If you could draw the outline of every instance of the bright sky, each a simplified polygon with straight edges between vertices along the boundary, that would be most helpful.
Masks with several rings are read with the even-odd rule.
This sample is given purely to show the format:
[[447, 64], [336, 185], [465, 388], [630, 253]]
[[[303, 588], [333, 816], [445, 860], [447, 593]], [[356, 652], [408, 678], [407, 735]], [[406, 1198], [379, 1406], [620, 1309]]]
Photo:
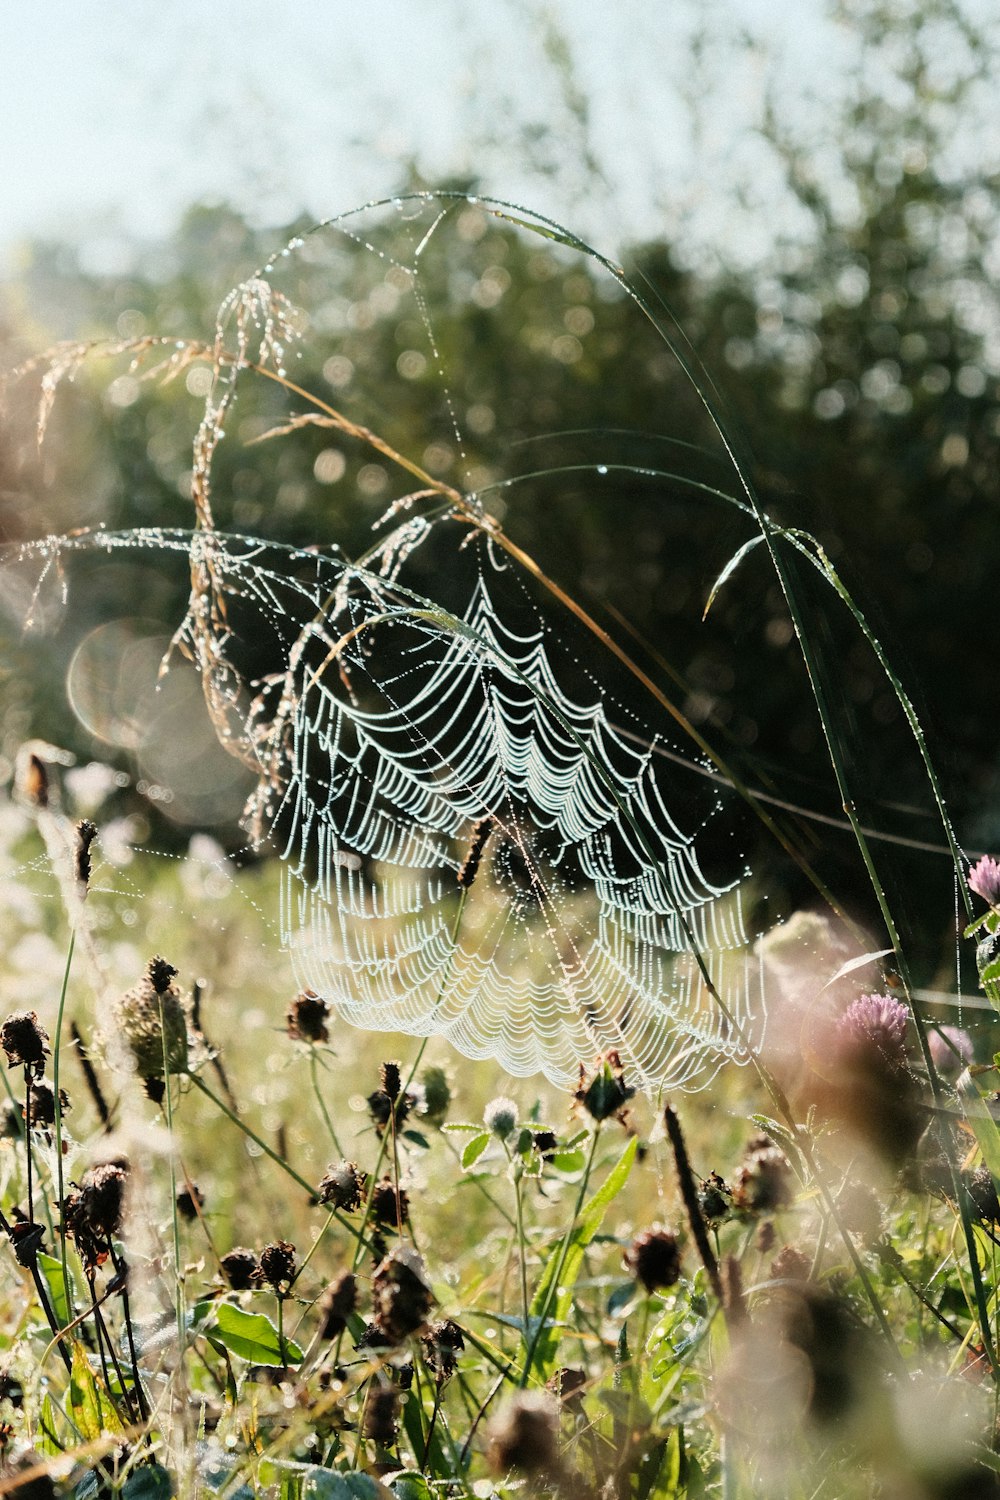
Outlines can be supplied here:
[[[706, 240], [733, 234], [735, 198], [741, 190], [767, 191], [765, 159], [750, 127], [767, 86], [803, 98], [851, 53], [851, 37], [824, 19], [820, 0], [718, 0], [703, 61], [693, 47], [704, 11], [695, 0], [497, 0], [490, 4], [459, 0], [268, 0], [47, 0], [43, 6], [7, 6], [0, 43], [0, 130], [8, 148], [0, 181], [0, 254], [36, 232], [76, 238], [124, 231], [144, 237], [165, 232], [190, 201], [226, 199], [259, 221], [284, 222], [304, 208], [318, 217], [397, 190], [407, 161], [416, 159], [432, 182], [452, 173], [478, 173], [484, 191], [525, 201], [597, 240], [603, 249], [692, 217]], [[546, 14], [569, 46], [571, 84], [588, 103], [589, 133], [576, 122], [560, 71], [545, 54]], [[581, 164], [589, 148], [609, 181], [603, 189], [588, 180]], [[700, 104], [701, 137], [691, 134], [691, 99]], [[752, 214], [738, 233], [753, 233]]]

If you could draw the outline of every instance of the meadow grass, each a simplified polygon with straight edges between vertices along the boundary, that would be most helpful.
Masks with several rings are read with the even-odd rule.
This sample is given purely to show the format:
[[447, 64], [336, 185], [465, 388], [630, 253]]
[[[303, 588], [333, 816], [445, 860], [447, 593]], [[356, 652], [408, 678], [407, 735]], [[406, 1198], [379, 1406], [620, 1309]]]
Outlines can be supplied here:
[[[996, 1304], [1000, 1155], [988, 1034], [953, 1028], [912, 985], [906, 942], [852, 794], [849, 738], [800, 594], [803, 569], [838, 596], [888, 676], [923, 760], [978, 952], [986, 1005], [997, 1002], [1000, 875], [988, 861], [967, 876], [917, 716], [860, 609], [816, 540], [770, 520], [706, 377], [652, 302], [596, 257], [664, 336], [691, 379], [734, 469], [732, 504], [754, 530], [712, 589], [730, 588], [750, 550], [768, 552], [805, 660], [839, 795], [883, 930], [874, 940], [820, 899], [753, 944], [771, 1017], [765, 1034], [750, 1029], [687, 908], [673, 912], [700, 995], [741, 1068], [727, 1062], [700, 1094], [668, 1093], [609, 1045], [557, 1088], [463, 1059], [439, 1040], [362, 1032], [294, 979], [276, 910], [290, 899], [275, 859], [239, 871], [197, 849], [168, 865], [141, 854], [118, 866], [75, 807], [44, 747], [27, 747], [2, 821], [6, 919], [2, 1227], [11, 1245], [1, 1316], [4, 1492], [152, 1495], [422, 1497], [533, 1493], [602, 1496], [974, 1496], [998, 1493]], [[485, 628], [399, 583], [391, 567], [402, 542], [383, 543], [374, 606], [348, 629], [332, 603], [297, 625], [283, 696], [239, 699], [227, 611], [252, 598], [250, 567], [229, 573], [214, 525], [210, 481], [239, 375], [254, 371], [299, 400], [310, 397], [284, 369], [292, 312], [257, 277], [226, 302], [216, 343], [180, 348], [175, 365], [210, 357], [217, 382], [195, 441], [191, 611], [178, 637], [200, 668], [217, 733], [263, 774], [252, 812], [265, 822], [292, 785], [311, 793], [302, 759], [283, 760], [299, 704], [340, 664], [345, 696], [363, 691], [368, 637], [403, 624], [483, 658], [500, 652]], [[318, 422], [371, 446], [420, 486], [404, 504], [459, 524], [526, 575], [679, 720], [668, 695], [484, 508], [318, 398], [278, 430], [289, 437]], [[506, 665], [531, 714], [562, 731], [640, 867], [670, 866], [628, 783], [580, 728], [573, 705], [512, 655]], [[500, 849], [475, 871], [495, 828], [478, 821], [444, 896], [450, 944], [433, 974], [432, 1023], [461, 954], [468, 891], [492, 883], [520, 914], [549, 916], [541, 868]], [[692, 741], [751, 803], [755, 798], [691, 723]], [[522, 229], [594, 256], [557, 226], [519, 217]], [[542, 957], [523, 967], [526, 984], [545, 977]], [[57, 374], [84, 357], [80, 349], [55, 361]]]

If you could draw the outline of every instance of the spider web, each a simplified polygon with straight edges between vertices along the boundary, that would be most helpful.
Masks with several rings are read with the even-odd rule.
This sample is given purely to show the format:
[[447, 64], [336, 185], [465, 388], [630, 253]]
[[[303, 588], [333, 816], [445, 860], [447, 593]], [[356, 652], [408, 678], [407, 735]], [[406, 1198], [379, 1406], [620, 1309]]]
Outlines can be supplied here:
[[[362, 562], [216, 529], [210, 499], [213, 464], [247, 367], [282, 377], [297, 332], [293, 308], [268, 282], [278, 259], [224, 302], [214, 348], [215, 382], [195, 444], [193, 496], [199, 526], [194, 532], [147, 529], [54, 539], [33, 550], [48, 570], [78, 550], [157, 549], [188, 554], [192, 583], [188, 613], [174, 641], [197, 665], [217, 735], [258, 777], [245, 817], [255, 847], [273, 849], [283, 861], [280, 931], [302, 984], [328, 999], [357, 1027], [443, 1037], [467, 1057], [494, 1058], [513, 1075], [543, 1074], [561, 1085], [598, 1054], [614, 1048], [647, 1089], [704, 1085], [726, 1059], [744, 1060], [764, 1024], [763, 995], [744, 915], [746, 871], [737, 855], [726, 877], [710, 878], [700, 854], [705, 826], [720, 814], [719, 790], [673, 765], [691, 758], [615, 704], [591, 667], [597, 643], [542, 607], [524, 570], [505, 552], [481, 492], [433, 483], [418, 465], [403, 465], [429, 485], [390, 504], [391, 529]], [[421, 281], [421, 258], [449, 208], [427, 196], [405, 263], [341, 219], [326, 225], [395, 270], [404, 270], [441, 380], [445, 420], [464, 459], [455, 395], [447, 381]], [[366, 429], [333, 412], [292, 417], [287, 434], [317, 422], [374, 443], [383, 456], [400, 457]], [[427, 574], [441, 581], [428, 597]]]
[[467, 1057], [494, 1057], [513, 1075], [543, 1074], [561, 1083], [594, 1054], [616, 1048], [648, 1087], [703, 1082], [726, 1057], [739, 1056], [761, 1010], [743, 917], [740, 880], [714, 885], [698, 863], [697, 825], [682, 827], [673, 813], [655, 738], [642, 748], [612, 723], [604, 694], [569, 695], [558, 637], [517, 597], [518, 628], [511, 626], [510, 579], [485, 547], [462, 616], [386, 591], [382, 580], [349, 570], [339, 584], [342, 605], [330, 618], [312, 620], [295, 642], [273, 719], [267, 694], [254, 711], [266, 727], [255, 739], [265, 774], [252, 804], [252, 827], [276, 841], [284, 866], [282, 929], [303, 983], [336, 1003], [344, 1017], [358, 1026], [443, 1036]]

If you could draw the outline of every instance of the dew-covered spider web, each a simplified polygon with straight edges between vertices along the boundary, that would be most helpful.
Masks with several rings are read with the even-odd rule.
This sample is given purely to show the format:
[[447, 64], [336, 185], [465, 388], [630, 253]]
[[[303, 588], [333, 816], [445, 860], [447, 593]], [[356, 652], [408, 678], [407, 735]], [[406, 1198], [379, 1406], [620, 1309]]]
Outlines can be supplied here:
[[[143, 528], [64, 538], [33, 550], [52, 575], [79, 554], [186, 556], [192, 589], [173, 647], [195, 662], [220, 741], [249, 766], [256, 780], [244, 817], [253, 846], [281, 857], [281, 930], [300, 983], [330, 1001], [356, 1027], [444, 1037], [465, 1056], [496, 1059], [511, 1075], [542, 1073], [559, 1084], [612, 1048], [647, 1089], [702, 1085], [726, 1059], [742, 1060], [763, 1026], [763, 998], [746, 913], [748, 872], [735, 844], [720, 838], [721, 794], [696, 750], [680, 742], [654, 702], [644, 720], [615, 690], [624, 670], [517, 544], [504, 499], [527, 480], [478, 469], [464, 449], [463, 420], [486, 431], [485, 403], [460, 396], [455, 380], [461, 357], [442, 348], [433, 320], [431, 243], [456, 205], [426, 198], [410, 230], [386, 249], [346, 219], [325, 230], [381, 264], [365, 307], [404, 303], [406, 336], [438, 384], [439, 449], [451, 452], [447, 477], [435, 477], [433, 443], [414, 461], [330, 392], [310, 405], [308, 386], [287, 373], [304, 320], [271, 283], [300, 254], [314, 280], [325, 270], [311, 240], [299, 242], [227, 301], [214, 347], [170, 353], [172, 372], [209, 358], [214, 378], [195, 447], [192, 492], [198, 524], [194, 531]], [[334, 433], [354, 464], [352, 444], [369, 460], [349, 472], [384, 512], [377, 542], [350, 559], [331, 528], [315, 547], [242, 534], [238, 503], [219, 525], [214, 514], [230, 501], [220, 481], [217, 449], [238, 424], [245, 384], [257, 377], [288, 396], [291, 410], [242, 434], [250, 442], [275, 433], [291, 443]], [[553, 357], [571, 364], [590, 331], [578, 299]], [[588, 458], [561, 468], [606, 478], [610, 466]], [[312, 463], [316, 476], [334, 472], [338, 460], [324, 447]], [[476, 282], [484, 308], [504, 278]], [[331, 355], [328, 385], [344, 374]]]

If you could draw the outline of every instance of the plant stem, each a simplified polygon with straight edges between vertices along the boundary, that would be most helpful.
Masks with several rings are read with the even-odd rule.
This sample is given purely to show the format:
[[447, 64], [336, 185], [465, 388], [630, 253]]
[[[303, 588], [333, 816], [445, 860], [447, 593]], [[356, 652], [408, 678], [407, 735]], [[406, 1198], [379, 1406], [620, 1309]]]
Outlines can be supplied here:
[[[61, 1059], [62, 1051], [61, 1044], [65, 1009], [70, 971], [76, 942], [76, 930], [74, 926], [70, 932], [69, 942], [63, 976], [53, 1043], [52, 1066], [53, 1072], [54, 1126], [56, 1154], [57, 1192], [60, 1210], [65, 1198], [64, 1167], [62, 1145], [62, 1108], [60, 1094]], [[71, 1282], [68, 1269], [66, 1237], [64, 1232], [60, 1237], [60, 1258], [68, 1321], [72, 1320], [74, 1313]]]
[[601, 1132], [601, 1122], [597, 1121], [593, 1132], [590, 1149], [571, 1220], [563, 1237], [556, 1271], [552, 1278], [544, 1303], [539, 1309], [537, 1324], [530, 1340], [519, 1384], [522, 1389], [527, 1385], [538, 1343], [554, 1297], [558, 1295], [559, 1284], [569, 1247], [585, 1198]]

